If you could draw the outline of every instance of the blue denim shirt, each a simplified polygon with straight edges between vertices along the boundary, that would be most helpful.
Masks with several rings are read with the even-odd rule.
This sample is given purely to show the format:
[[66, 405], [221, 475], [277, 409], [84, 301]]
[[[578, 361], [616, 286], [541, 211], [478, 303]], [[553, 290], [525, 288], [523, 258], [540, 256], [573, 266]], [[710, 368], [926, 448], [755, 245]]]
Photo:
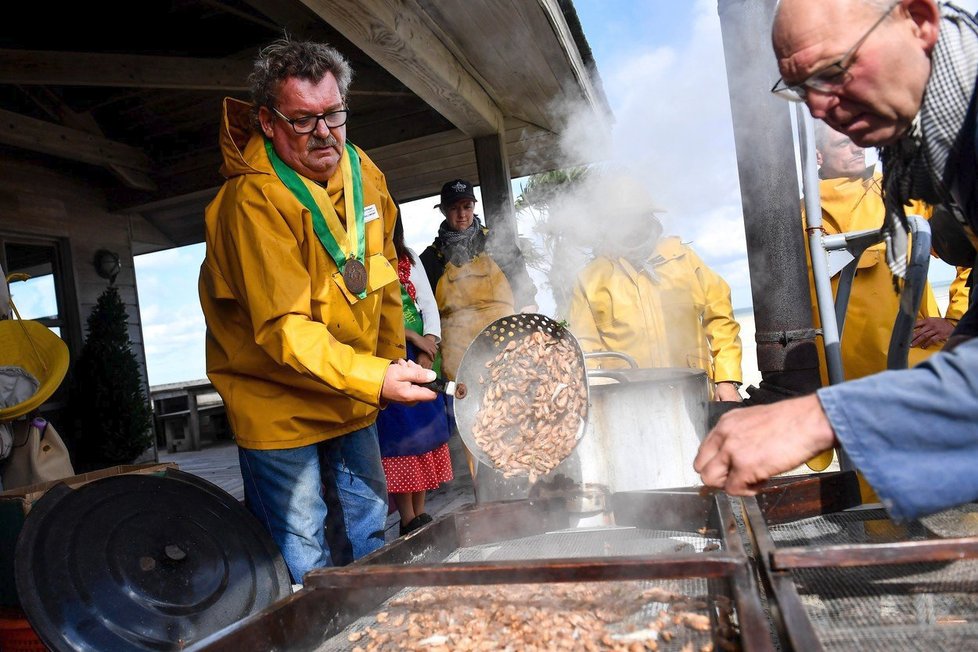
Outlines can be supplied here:
[[977, 337], [964, 343], [953, 350], [936, 354], [912, 369], [884, 372], [865, 378], [820, 389], [817, 394], [842, 446], [879, 496], [883, 505], [895, 520], [909, 520], [978, 499], [978, 341]]

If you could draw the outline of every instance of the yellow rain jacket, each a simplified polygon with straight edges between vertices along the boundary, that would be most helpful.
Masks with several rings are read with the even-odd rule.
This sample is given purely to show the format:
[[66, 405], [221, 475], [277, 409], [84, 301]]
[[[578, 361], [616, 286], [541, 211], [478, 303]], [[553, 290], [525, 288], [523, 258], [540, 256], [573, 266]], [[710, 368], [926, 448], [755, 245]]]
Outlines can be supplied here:
[[[740, 328], [733, 315], [729, 285], [707, 266], [692, 249], [682, 244], [678, 237], [662, 239], [649, 263], [652, 273], [637, 269], [623, 258], [598, 257], [583, 270], [573, 290], [569, 315], [570, 326], [585, 352], [602, 351], [624, 352], [634, 358], [640, 367], [675, 367], [704, 369], [714, 382], [742, 382]], [[616, 366], [602, 361], [601, 366]]]
[[[276, 175], [266, 154], [263, 137], [249, 130], [249, 104], [227, 98], [220, 140], [226, 181], [206, 210], [206, 255], [200, 271], [199, 293], [207, 327], [206, 350], [208, 376], [223, 399], [237, 443], [244, 448], [268, 450], [301, 447], [351, 432], [375, 422], [382, 383], [391, 360], [405, 356], [403, 321], [394, 247], [391, 240], [397, 209], [387, 190], [384, 176], [360, 149], [365, 224], [365, 262], [368, 273], [367, 297], [359, 299], [347, 291], [335, 264], [314, 232], [310, 213]], [[315, 199], [331, 203], [345, 225], [342, 175], [337, 173]]]
[[483, 252], [461, 266], [446, 262], [442, 276], [438, 279], [435, 295], [440, 315], [442, 330], [441, 352], [443, 373], [447, 378], [454, 379], [463, 356], [468, 346], [486, 326], [497, 319], [515, 313], [514, 297], [510, 284], [502, 270], [488, 253]]
[[[899, 298], [893, 288], [892, 276], [885, 258], [885, 245], [880, 243], [866, 250], [858, 262], [841, 340], [841, 349], [846, 380], [860, 378], [886, 369], [889, 343], [899, 306]], [[882, 175], [876, 173], [871, 179], [825, 179], [820, 182], [823, 228], [827, 234], [832, 234], [878, 228], [882, 225], [885, 210], [880, 192]], [[959, 278], [952, 289], [957, 295], [951, 297], [952, 310], [945, 316], [957, 320], [967, 308], [967, 290], [964, 286], [968, 269], [959, 269]], [[919, 318], [942, 316], [929, 283], [925, 288], [918, 314]], [[925, 349], [911, 348], [907, 365], [914, 366], [942, 348], [943, 344], [935, 344]], [[929, 219], [932, 211], [929, 206], [921, 202], [911, 202], [906, 211]], [[813, 312], [816, 328], [820, 325], [809, 259], [809, 274]], [[823, 384], [829, 384], [821, 339], [819, 351]], [[833, 295], [837, 291], [839, 274], [832, 278]]]
[[956, 267], [957, 274], [955, 278], [949, 286], [949, 300], [947, 309], [945, 314], [945, 318], [957, 323], [968, 309], [970, 293], [970, 289], [967, 285], [971, 271], [971, 267]]

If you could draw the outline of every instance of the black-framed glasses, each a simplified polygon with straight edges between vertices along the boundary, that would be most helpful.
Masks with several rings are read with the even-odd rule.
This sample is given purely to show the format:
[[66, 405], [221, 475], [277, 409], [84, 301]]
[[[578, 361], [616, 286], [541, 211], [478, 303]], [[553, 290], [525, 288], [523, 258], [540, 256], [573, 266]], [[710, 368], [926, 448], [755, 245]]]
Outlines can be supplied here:
[[848, 69], [852, 64], [858, 50], [873, 32], [890, 14], [900, 4], [901, 0], [895, 0], [873, 25], [866, 32], [839, 60], [817, 71], [802, 81], [791, 85], [785, 83], [780, 77], [771, 89], [772, 93], [786, 100], [796, 102], [804, 102], [807, 98], [809, 89], [824, 93], [830, 93], [839, 91], [849, 79]]
[[349, 109], [343, 109], [326, 112], [322, 114], [303, 116], [296, 118], [289, 118], [283, 114], [275, 107], [270, 107], [280, 118], [290, 124], [296, 134], [305, 135], [314, 132], [321, 119], [329, 129], [336, 128], [343, 126], [347, 121], [349, 114]]

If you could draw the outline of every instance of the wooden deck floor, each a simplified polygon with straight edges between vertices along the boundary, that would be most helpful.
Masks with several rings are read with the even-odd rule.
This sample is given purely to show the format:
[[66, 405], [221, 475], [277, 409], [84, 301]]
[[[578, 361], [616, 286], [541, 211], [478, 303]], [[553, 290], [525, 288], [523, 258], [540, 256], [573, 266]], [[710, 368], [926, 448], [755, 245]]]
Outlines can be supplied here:
[[[238, 462], [237, 447], [232, 441], [206, 447], [202, 451], [169, 453], [165, 451], [159, 451], [159, 462], [173, 462], [181, 471], [195, 475], [216, 485], [237, 499], [243, 501], [243, 485]], [[434, 517], [457, 510], [466, 504], [474, 502], [471, 476], [465, 463], [459, 438], [455, 435], [450, 442], [455, 479], [428, 493], [426, 500], [426, 511]], [[398, 537], [399, 515], [395, 512], [388, 517], [386, 529], [386, 539], [389, 543]]]

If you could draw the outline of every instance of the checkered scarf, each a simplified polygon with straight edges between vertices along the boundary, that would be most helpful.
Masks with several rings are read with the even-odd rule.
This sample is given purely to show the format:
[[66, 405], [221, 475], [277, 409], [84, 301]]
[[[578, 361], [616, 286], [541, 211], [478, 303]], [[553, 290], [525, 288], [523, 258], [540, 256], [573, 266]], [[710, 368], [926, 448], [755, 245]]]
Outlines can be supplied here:
[[[884, 198], [886, 206], [886, 218], [882, 229], [888, 265], [895, 277], [903, 278], [906, 271], [909, 227], [903, 205], [910, 199], [921, 199], [932, 204], [952, 204], [946, 181], [953, 172], [947, 169], [952, 152], [963, 144], [958, 137], [966, 117], [978, 74], [978, 23], [973, 15], [949, 3], [942, 3], [939, 39], [931, 56], [932, 68], [920, 110], [907, 134], [895, 144], [881, 148], [880, 156], [884, 172]], [[959, 220], [965, 219], [961, 211], [952, 211]], [[962, 141], [968, 146], [974, 146], [970, 137]]]
[[461, 231], [455, 231], [448, 225], [448, 221], [444, 219], [439, 228], [438, 237], [441, 243], [441, 248], [445, 261], [460, 266], [468, 262], [484, 250], [485, 240], [481, 238], [482, 226], [478, 216], [474, 216], [473, 220], [469, 227]]

